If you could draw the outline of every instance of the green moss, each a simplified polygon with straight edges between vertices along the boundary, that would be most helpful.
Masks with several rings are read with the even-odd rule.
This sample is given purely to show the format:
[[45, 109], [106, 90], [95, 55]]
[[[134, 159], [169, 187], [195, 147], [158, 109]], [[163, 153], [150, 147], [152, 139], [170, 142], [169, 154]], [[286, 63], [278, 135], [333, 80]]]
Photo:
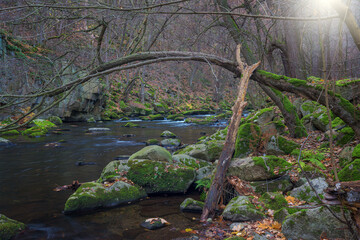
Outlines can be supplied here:
[[256, 166], [257, 165], [261, 166], [265, 169], [269, 169], [268, 170], [273, 176], [277, 176], [273, 173], [275, 169], [276, 168], [277, 168], [280, 174], [285, 172], [290, 169], [290, 168], [292, 165], [282, 158], [276, 157], [277, 156], [267, 155], [269, 156], [261, 157], [253, 157], [253, 160]]
[[0, 133], [0, 135], [5, 136], [13, 136], [21, 134], [18, 132], [20, 131], [18, 131], [14, 129], [15, 130], [11, 130]]
[[15, 220], [9, 218], [2, 214], [0, 214], [0, 239], [5, 240], [11, 239], [19, 232], [25, 229], [26, 227], [26, 225], [22, 223]]
[[285, 109], [285, 111], [294, 116], [295, 122], [295, 127], [294, 132], [295, 130], [294, 137], [298, 138], [305, 137], [307, 136], [307, 134], [306, 129], [299, 117], [296, 110], [295, 106], [291, 103], [287, 96], [283, 94], [279, 91], [273, 88], [272, 89], [272, 90], [281, 100]]
[[259, 200], [264, 203], [265, 207], [269, 209], [276, 210], [278, 210], [284, 207], [287, 207], [288, 205], [288, 204], [285, 198], [281, 193], [277, 192], [273, 193], [264, 193]]
[[281, 136], [278, 136], [277, 140], [278, 140], [279, 149], [283, 151], [285, 154], [289, 154], [295, 149], [299, 148], [301, 146], [295, 142], [291, 141], [292, 140], [287, 140], [287, 139]]
[[354, 159], [359, 158], [360, 160], [360, 144], [358, 144], [354, 149], [352, 153], [352, 158]]
[[338, 174], [340, 181], [355, 181], [360, 180], [360, 159], [355, 159], [354, 161], [344, 167]]
[[193, 168], [188, 167], [184, 166], [174, 165], [168, 164], [164, 162], [156, 162], [149, 160], [129, 160], [128, 164], [130, 168], [126, 176], [135, 183], [141, 186], [145, 189], [147, 193], [151, 193], [168, 192], [178, 193], [186, 191], [195, 178], [195, 172]]
[[332, 122], [332, 128], [338, 128], [338, 127], [346, 125], [345, 122], [338, 117], [336, 117]]
[[338, 131], [339, 135], [336, 137], [336, 141], [337, 145], [343, 146], [344, 145], [348, 143], [354, 139], [355, 135], [355, 133], [352, 128], [348, 127], [346, 127]]
[[64, 123], [63, 122], [60, 117], [55, 116], [51, 116], [46, 119], [56, 125], [60, 125]]
[[150, 120], [164, 120], [165, 119], [164, 116], [160, 115], [162, 114], [157, 114], [155, 115], [149, 115], [148, 118]]
[[347, 79], [344, 79], [336, 81], [336, 86], [342, 87], [352, 85], [352, 84], [360, 82], [360, 79], [353, 80]]
[[146, 141], [146, 144], [149, 145], [158, 145], [159, 144], [159, 140], [155, 139], [150, 139]]
[[235, 147], [234, 157], [242, 157], [247, 155], [252, 152], [256, 149], [261, 138], [261, 132], [260, 127], [252, 123], [245, 123], [239, 127], [236, 140]]
[[132, 122], [128, 122], [123, 126], [126, 127], [132, 128], [139, 127], [139, 124], [136, 124]]
[[35, 126], [37, 127], [34, 127], [27, 129], [22, 132], [23, 135], [27, 135], [33, 137], [44, 136], [46, 135], [48, 131], [45, 129], [39, 128], [41, 127]]
[[120, 109], [126, 109], [128, 106], [122, 99], [119, 103], [119, 105]]

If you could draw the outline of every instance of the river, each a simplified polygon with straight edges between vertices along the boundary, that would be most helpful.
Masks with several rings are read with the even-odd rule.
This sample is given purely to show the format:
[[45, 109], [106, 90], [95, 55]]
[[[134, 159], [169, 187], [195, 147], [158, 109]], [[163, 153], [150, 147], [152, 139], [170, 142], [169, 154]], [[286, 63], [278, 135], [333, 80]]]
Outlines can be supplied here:
[[[181, 213], [179, 209], [180, 204], [187, 196], [198, 197], [197, 193], [193, 192], [186, 195], [154, 196], [134, 204], [100, 211], [80, 216], [65, 216], [62, 212], [66, 199], [70, 196], [71, 191], [54, 192], [54, 188], [59, 185], [71, 184], [74, 179], [83, 182], [96, 180], [105, 166], [119, 155], [129, 155], [144, 147], [147, 139], [156, 138], [161, 140], [160, 134], [165, 130], [169, 130], [177, 135], [184, 144], [191, 144], [204, 134], [209, 135], [224, 127], [223, 124], [211, 126], [197, 126], [182, 122], [164, 121], [136, 121], [142, 128], [123, 128], [125, 122], [115, 121], [100, 123], [64, 123], [60, 128], [64, 130], [61, 135], [51, 134], [45, 137], [32, 139], [19, 137], [15, 139], [11, 139], [16, 145], [0, 149], [0, 213], [27, 224], [28, 229], [19, 235], [18, 239], [170, 239], [182, 236], [180, 231], [199, 223], [192, 218], [198, 218], [199, 214]], [[165, 228], [154, 231], [148, 231], [138, 226], [142, 221], [152, 217], [163, 217], [172, 224]], [[110, 128], [110, 131], [98, 134], [87, 133], [87, 128], [102, 127]], [[77, 161], [90, 162], [95, 162], [97, 165], [76, 166]], [[46, 143], [62, 142], [59, 147], [46, 147]], [[126, 134], [135, 134], [127, 138]]]

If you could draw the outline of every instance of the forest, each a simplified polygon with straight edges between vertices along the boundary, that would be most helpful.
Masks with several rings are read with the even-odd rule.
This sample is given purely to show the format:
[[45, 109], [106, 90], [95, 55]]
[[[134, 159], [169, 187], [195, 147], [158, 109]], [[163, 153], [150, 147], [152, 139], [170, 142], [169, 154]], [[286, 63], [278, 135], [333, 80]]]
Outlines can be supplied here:
[[360, 2], [348, 0], [153, 0], [0, 0], [0, 239], [240, 239], [252, 240], [275, 239], [360, 239]]

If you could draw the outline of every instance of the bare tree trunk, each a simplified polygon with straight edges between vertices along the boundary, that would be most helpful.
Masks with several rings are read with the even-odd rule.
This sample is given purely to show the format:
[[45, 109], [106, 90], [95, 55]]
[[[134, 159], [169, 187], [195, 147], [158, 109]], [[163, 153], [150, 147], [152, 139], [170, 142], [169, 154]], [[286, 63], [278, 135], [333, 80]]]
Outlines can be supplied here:
[[242, 74], [240, 81], [238, 97], [233, 107], [233, 114], [229, 125], [224, 147], [221, 154], [218, 162], [214, 180], [213, 181], [207, 196], [201, 217], [200, 221], [204, 222], [209, 216], [212, 217], [215, 212], [223, 186], [227, 169], [229, 165], [234, 151], [236, 138], [241, 118], [242, 112], [247, 103], [244, 101], [247, 90], [248, 83], [250, 78], [252, 74], [255, 70], [261, 63], [259, 62], [251, 66], [248, 66], [242, 63], [240, 56], [240, 45], [238, 45], [236, 53], [237, 61]]

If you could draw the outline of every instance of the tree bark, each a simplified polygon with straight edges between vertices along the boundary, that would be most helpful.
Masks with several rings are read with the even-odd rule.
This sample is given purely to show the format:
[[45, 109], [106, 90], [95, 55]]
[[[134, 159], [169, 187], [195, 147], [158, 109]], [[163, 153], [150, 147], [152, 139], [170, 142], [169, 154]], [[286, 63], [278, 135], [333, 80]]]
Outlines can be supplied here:
[[230, 163], [235, 147], [235, 143], [243, 109], [246, 106], [245, 97], [249, 80], [252, 74], [255, 70], [260, 64], [259, 62], [251, 66], [244, 65], [241, 60], [240, 55], [240, 45], [238, 45], [236, 53], [237, 61], [239, 65], [239, 69], [242, 73], [242, 76], [240, 80], [239, 90], [237, 99], [232, 109], [233, 110], [233, 114], [230, 121], [224, 147], [220, 156], [217, 166], [217, 168], [214, 179], [208, 193], [203, 210], [200, 221], [204, 222], [209, 216], [211, 217], [214, 215], [224, 183], [226, 172]]

